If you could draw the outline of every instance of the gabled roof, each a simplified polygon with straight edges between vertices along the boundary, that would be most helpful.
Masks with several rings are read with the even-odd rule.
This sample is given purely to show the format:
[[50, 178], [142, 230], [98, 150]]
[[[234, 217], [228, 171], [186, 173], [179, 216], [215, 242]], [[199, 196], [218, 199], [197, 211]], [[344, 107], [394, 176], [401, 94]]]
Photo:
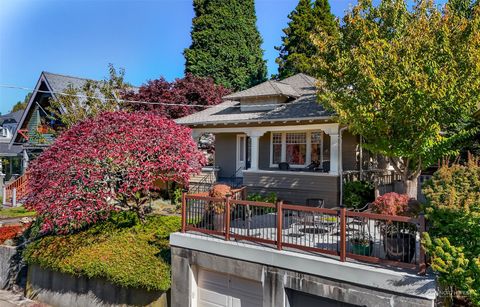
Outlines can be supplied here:
[[25, 110], [20, 110], [18, 111], [9, 113], [4, 115], [0, 115], [0, 124], [9, 123], [18, 123], [20, 120], [24, 111]]
[[[259, 86], [266, 87], [265, 83], [274, 82], [275, 85], [281, 84], [287, 85], [300, 95], [294, 100], [290, 102], [280, 104], [276, 107], [270, 110], [247, 112], [241, 110], [240, 106], [241, 102], [230, 99], [218, 105], [176, 120], [177, 123], [187, 125], [220, 124], [247, 122], [269, 122], [295, 120], [328, 119], [332, 117], [333, 113], [327, 110], [317, 102], [315, 86], [316, 80], [312, 77], [302, 74], [298, 74], [280, 81], [268, 81], [252, 88], [253, 89]], [[232, 95], [228, 95], [223, 98], [228, 99]], [[249, 91], [250, 89], [241, 92]]]
[[[88, 80], [99, 83], [105, 81], [98, 81], [90, 79], [71, 76], [67, 75], [51, 73], [50, 72], [42, 71], [29, 101], [25, 110], [21, 116], [19, 120], [17, 120], [18, 124], [17, 128], [24, 126], [24, 123], [29, 114], [32, 107], [35, 103], [34, 100], [36, 97], [37, 93], [41, 93], [46, 86], [47, 95], [49, 94], [56, 98], [58, 94], [64, 92], [70, 85], [76, 88], [82, 88], [86, 84]], [[97, 97], [102, 98], [104, 97], [102, 93], [97, 89], [95, 93]], [[11, 142], [11, 146], [16, 140], [18, 134], [16, 130]], [[87, 99], [80, 97], [78, 102], [83, 103]], [[134, 91], [138, 91], [138, 87], [130, 87], [130, 89]], [[39, 92], [40, 88], [43, 90]]]
[[317, 80], [314, 78], [305, 74], [301, 73], [300, 73], [298, 74], [297, 74], [282, 80], [280, 81], [283, 83], [289, 84], [291, 86], [298, 92], [303, 95], [306, 94], [314, 94], [316, 91], [316, 84]]
[[45, 79], [48, 84], [50, 89], [55, 93], [62, 92], [66, 90], [70, 84], [76, 88], [82, 88], [89, 79], [70, 76], [66, 75], [50, 73], [50, 72], [43, 71], [42, 74], [45, 78]]
[[244, 98], [256, 97], [267, 96], [280, 96], [291, 97], [295, 98], [301, 96], [291, 85], [277, 81], [269, 80], [248, 89], [222, 97], [226, 100], [236, 100]]

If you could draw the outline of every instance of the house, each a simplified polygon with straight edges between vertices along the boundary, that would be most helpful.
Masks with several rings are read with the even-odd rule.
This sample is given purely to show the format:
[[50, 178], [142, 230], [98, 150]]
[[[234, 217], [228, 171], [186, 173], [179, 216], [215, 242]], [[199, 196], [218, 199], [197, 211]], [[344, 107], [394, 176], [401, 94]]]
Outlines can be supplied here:
[[[387, 230], [392, 217], [338, 208], [344, 172], [361, 173], [363, 168], [372, 158], [362, 151], [361, 140], [335, 121], [334, 115], [317, 102], [315, 88], [316, 80], [304, 74], [298, 74], [279, 81], [270, 80], [248, 89], [226, 96], [223, 103], [191, 115], [178, 119], [177, 123], [191, 127], [194, 139], [206, 133], [214, 134], [215, 150], [214, 165], [204, 171], [206, 177], [214, 173], [216, 182], [235, 183], [240, 181], [247, 191], [263, 193], [275, 192], [281, 200], [274, 204], [244, 200], [245, 193], [235, 192], [231, 197], [213, 198], [190, 192], [182, 197], [182, 232], [171, 234], [170, 239], [172, 254], [172, 305], [177, 306], [291, 306], [434, 306], [436, 297], [435, 280], [431, 275], [418, 275], [418, 270], [425, 273], [425, 256], [420, 244], [420, 237], [425, 228], [425, 217], [412, 218], [396, 217], [398, 237], [409, 238], [405, 240], [390, 240]], [[360, 238], [368, 238], [366, 245], [360, 245], [354, 240]], [[318, 208], [319, 201], [324, 202], [324, 208]]]
[[[30, 99], [25, 110], [18, 121], [18, 128], [14, 131], [11, 139], [10, 146], [21, 146], [25, 152], [24, 156], [28, 159], [33, 159], [52, 143], [56, 134], [64, 125], [52, 115], [50, 98], [56, 99], [70, 87], [78, 89], [82, 89], [88, 81], [103, 82], [88, 79], [42, 71]], [[99, 98], [104, 98], [103, 94], [99, 91], [94, 94]], [[81, 104], [85, 99], [80, 96], [79, 100]], [[60, 112], [65, 111], [61, 108]]]
[[341, 171], [358, 171], [367, 158], [360, 162], [362, 154], [359, 137], [352, 134], [337, 122], [332, 113], [317, 102], [315, 88], [316, 80], [312, 77], [301, 73], [279, 81], [270, 80], [248, 89], [225, 96], [223, 103], [191, 115], [176, 120], [177, 123], [191, 127], [195, 138], [205, 133], [213, 133], [215, 137], [215, 152], [214, 167], [217, 173], [217, 182], [242, 182], [249, 192], [269, 193], [274, 192], [282, 199], [291, 203], [304, 204], [309, 200], [323, 200], [326, 207], [336, 207], [339, 202]]
[[[6, 181], [10, 180], [13, 177], [22, 173], [22, 150], [21, 146], [10, 146], [10, 143], [15, 132], [19, 121], [23, 113], [23, 110], [1, 115], [0, 118], [0, 165], [2, 166], [0, 169], [0, 174], [4, 174], [6, 178], [0, 178]], [[0, 182], [1, 187], [2, 182]]]
[[[53, 142], [56, 133], [63, 128], [63, 124], [53, 116], [51, 108], [51, 98], [55, 99], [70, 87], [81, 89], [90, 79], [81, 78], [59, 74], [56, 74], [43, 71], [40, 75], [25, 110], [20, 113], [15, 114], [15, 128], [13, 128], [13, 122], [3, 121], [9, 128], [3, 143], [0, 142], [0, 155], [11, 155], [15, 157], [10, 165], [13, 169], [12, 172], [18, 176], [24, 174], [29, 162], [34, 159]], [[21, 199], [26, 191], [25, 187], [27, 181], [25, 176], [20, 176], [14, 181], [9, 183], [3, 193], [3, 200], [4, 204], [12, 202], [15, 206], [15, 195], [17, 200]], [[97, 91], [96, 96], [102, 98], [103, 94]], [[82, 102], [84, 99], [80, 97], [79, 101]], [[62, 112], [65, 110], [58, 110]]]
[[51, 73], [43, 71], [40, 76], [25, 110], [18, 124], [18, 128], [13, 135], [11, 146], [21, 146], [25, 151], [27, 156], [31, 159], [38, 155], [53, 141], [56, 130], [63, 124], [52, 117], [50, 106], [50, 98], [56, 98], [70, 86], [77, 88], [81, 88], [86, 83], [88, 79], [81, 78]]

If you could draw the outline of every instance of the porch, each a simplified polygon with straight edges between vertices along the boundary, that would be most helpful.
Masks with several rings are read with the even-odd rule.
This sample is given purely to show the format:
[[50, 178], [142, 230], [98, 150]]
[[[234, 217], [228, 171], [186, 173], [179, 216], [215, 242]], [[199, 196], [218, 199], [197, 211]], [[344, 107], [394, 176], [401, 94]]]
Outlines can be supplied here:
[[215, 177], [217, 182], [228, 184], [235, 187], [242, 185], [247, 186], [250, 192], [255, 193], [267, 194], [273, 192], [280, 198], [291, 203], [306, 203], [307, 199], [324, 199], [327, 208], [338, 206], [339, 184], [339, 175], [343, 169], [354, 169], [358, 168], [356, 153], [358, 145], [357, 138], [346, 131], [342, 139], [338, 123], [305, 124], [278, 126], [193, 128], [193, 138], [198, 139], [202, 134], [211, 133], [215, 135], [215, 153], [209, 169], [215, 169]]

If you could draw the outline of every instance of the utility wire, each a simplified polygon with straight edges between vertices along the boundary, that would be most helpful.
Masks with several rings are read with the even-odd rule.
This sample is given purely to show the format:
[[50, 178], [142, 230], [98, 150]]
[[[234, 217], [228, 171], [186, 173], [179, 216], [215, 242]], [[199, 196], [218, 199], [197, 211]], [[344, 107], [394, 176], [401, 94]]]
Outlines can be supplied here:
[[[18, 86], [0, 84], [0, 88], [19, 89], [27, 91], [37, 92], [42, 93], [47, 93], [49, 94], [54, 93], [63, 96], [68, 96], [87, 99], [89, 98], [102, 100], [103, 101], [111, 101], [127, 103], [142, 104], [156, 105], [171, 106], [176, 106], [191, 107], [198, 108], [196, 107], [207, 108], [212, 108], [218, 105], [195, 105], [184, 103], [173, 103], [155, 102], [132, 100], [127, 100], [121, 99], [109, 98], [76, 94], [72, 94], [58, 91], [54, 91], [38, 90], [30, 88]], [[274, 107], [278, 107], [282, 105], [276, 104], [255, 104], [253, 105], [245, 105], [241, 106], [243, 108]], [[240, 107], [240, 106], [230, 106], [233, 107]]]
[[68, 96], [89, 99], [87, 98], [97, 99], [105, 101], [110, 101], [130, 103], [150, 104], [161, 105], [179, 106], [196, 107], [204, 107], [208, 108], [213, 106], [194, 105], [181, 103], [173, 103], [151, 102], [143, 101], [129, 100], [110, 98], [83, 95], [77, 94], [73, 94], [57, 91], [37, 90], [25, 87], [16, 86], [8, 85], [4, 85], [0, 84], [0, 88], [20, 89], [28, 91], [33, 91], [41, 93], [53, 93], [64, 96]]

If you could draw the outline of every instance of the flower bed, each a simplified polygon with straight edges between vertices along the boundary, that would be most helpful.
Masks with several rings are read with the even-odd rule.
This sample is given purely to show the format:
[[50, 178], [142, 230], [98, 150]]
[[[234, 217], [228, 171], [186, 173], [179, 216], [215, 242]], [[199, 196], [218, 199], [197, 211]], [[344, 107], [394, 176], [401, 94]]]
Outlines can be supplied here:
[[0, 244], [5, 244], [3, 243], [7, 240], [16, 238], [23, 230], [24, 228], [20, 225], [9, 225], [1, 227], [0, 228]]

